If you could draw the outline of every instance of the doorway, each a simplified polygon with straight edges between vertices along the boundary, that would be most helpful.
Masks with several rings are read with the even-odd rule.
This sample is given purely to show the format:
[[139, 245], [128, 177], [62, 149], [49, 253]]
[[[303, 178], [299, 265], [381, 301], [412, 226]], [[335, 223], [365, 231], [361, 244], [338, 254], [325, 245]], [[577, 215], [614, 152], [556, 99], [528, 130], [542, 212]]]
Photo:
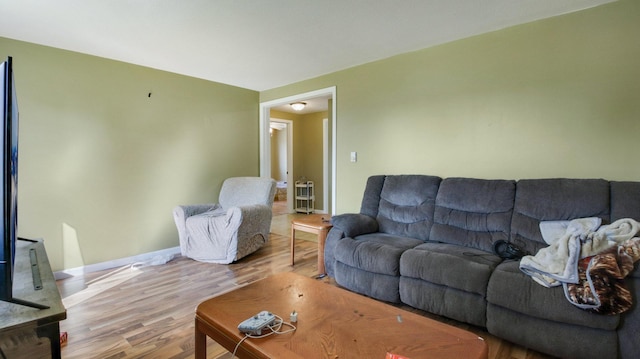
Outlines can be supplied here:
[[[270, 112], [272, 108], [296, 102], [303, 102], [306, 100], [321, 97], [327, 97], [329, 105], [327, 109], [329, 120], [323, 122], [323, 145], [317, 150], [322, 151], [323, 165], [323, 208], [316, 211], [333, 214], [335, 213], [336, 203], [336, 132], [337, 125], [336, 108], [336, 87], [331, 87], [323, 89], [261, 103], [260, 106], [260, 175], [264, 177], [272, 177], [271, 150], [270, 128], [271, 118]], [[291, 176], [287, 181], [287, 193], [291, 194], [295, 193], [293, 174], [289, 169]], [[288, 203], [289, 208], [293, 209], [293, 205]], [[292, 153], [293, 158], [296, 153]]]
[[[293, 194], [290, 190], [288, 184], [293, 181], [293, 173], [292, 169], [293, 163], [293, 121], [271, 117], [270, 119], [269, 126], [271, 149], [271, 176], [277, 183], [275, 205], [278, 209], [278, 213], [290, 213], [286, 210], [293, 208], [294, 200]], [[284, 205], [279, 204], [284, 202]]]

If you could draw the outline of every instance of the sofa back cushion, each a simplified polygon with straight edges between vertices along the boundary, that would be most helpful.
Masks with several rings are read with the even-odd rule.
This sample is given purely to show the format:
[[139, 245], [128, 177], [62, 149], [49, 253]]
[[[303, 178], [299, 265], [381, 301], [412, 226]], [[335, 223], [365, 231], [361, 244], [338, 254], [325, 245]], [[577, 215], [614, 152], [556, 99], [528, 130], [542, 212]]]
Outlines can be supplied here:
[[610, 182], [611, 196], [611, 223], [622, 218], [632, 218], [640, 222], [640, 182], [623, 182], [614, 181]]
[[[380, 190], [378, 208], [375, 217], [378, 222], [380, 232], [419, 239], [427, 240], [432, 226], [435, 200], [441, 178], [433, 176], [421, 175], [393, 175], [385, 177]], [[365, 191], [365, 198], [363, 202], [363, 208], [368, 196], [376, 194]], [[380, 182], [374, 180], [373, 184]]]
[[443, 180], [436, 198], [434, 221], [429, 240], [465, 246], [492, 252], [493, 243], [498, 240], [508, 240], [515, 195], [515, 180], [490, 180], [466, 178], [448, 178]]
[[511, 228], [511, 241], [532, 254], [536, 254], [539, 249], [547, 246], [542, 237], [539, 227], [540, 221], [569, 220], [588, 217], [601, 217], [604, 223], [610, 223], [610, 195], [609, 182], [602, 179], [570, 179], [558, 178], [556, 179], [531, 179], [518, 181], [516, 185], [516, 196]]

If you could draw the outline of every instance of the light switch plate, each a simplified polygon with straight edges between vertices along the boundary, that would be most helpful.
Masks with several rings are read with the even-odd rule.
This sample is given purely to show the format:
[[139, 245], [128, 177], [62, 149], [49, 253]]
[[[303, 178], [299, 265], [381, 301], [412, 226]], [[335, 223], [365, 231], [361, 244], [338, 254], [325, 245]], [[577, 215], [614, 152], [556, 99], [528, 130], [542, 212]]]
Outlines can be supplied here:
[[355, 151], [350, 153], [350, 161], [353, 162], [357, 162], [357, 151], [356, 153]]

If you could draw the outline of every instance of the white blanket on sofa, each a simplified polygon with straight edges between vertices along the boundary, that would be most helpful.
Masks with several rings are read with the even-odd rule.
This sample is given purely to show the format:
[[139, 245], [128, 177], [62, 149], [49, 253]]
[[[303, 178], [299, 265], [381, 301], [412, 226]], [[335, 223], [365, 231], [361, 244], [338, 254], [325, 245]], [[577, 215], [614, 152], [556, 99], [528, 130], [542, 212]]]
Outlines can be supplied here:
[[578, 283], [578, 259], [592, 256], [634, 237], [640, 230], [640, 223], [632, 219], [627, 218], [618, 220], [609, 225], [600, 226], [600, 218], [582, 218], [569, 221], [563, 235], [556, 239], [544, 238], [550, 245], [539, 250], [535, 256], [525, 256], [521, 259], [520, 268], [525, 274], [529, 275], [538, 283], [546, 287], [552, 287], [567, 283]]

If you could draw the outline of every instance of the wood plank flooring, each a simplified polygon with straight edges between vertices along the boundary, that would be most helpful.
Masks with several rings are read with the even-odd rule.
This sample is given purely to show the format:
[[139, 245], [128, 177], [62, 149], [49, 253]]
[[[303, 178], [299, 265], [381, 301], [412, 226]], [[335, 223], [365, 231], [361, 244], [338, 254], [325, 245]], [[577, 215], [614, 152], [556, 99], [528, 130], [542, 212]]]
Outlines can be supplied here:
[[[270, 241], [267, 245], [255, 253], [231, 265], [204, 264], [181, 256], [161, 266], [130, 266], [78, 276], [58, 281], [58, 286], [68, 311], [68, 319], [61, 323], [61, 330], [68, 332], [68, 343], [62, 350], [62, 356], [67, 359], [110, 358], [194, 358], [194, 311], [196, 306], [204, 300], [275, 273], [290, 271], [312, 277], [316, 275], [316, 256], [317, 244], [312, 241], [314, 236], [296, 235], [296, 263], [293, 267], [289, 265], [289, 225], [292, 215], [276, 215], [274, 219]], [[496, 338], [480, 328], [473, 327], [418, 311], [412, 310], [473, 332], [485, 339], [489, 347], [489, 358], [545, 359], [549, 357]], [[208, 358], [229, 359], [231, 354], [208, 338]], [[330, 278], [321, 279], [335, 286]]]

